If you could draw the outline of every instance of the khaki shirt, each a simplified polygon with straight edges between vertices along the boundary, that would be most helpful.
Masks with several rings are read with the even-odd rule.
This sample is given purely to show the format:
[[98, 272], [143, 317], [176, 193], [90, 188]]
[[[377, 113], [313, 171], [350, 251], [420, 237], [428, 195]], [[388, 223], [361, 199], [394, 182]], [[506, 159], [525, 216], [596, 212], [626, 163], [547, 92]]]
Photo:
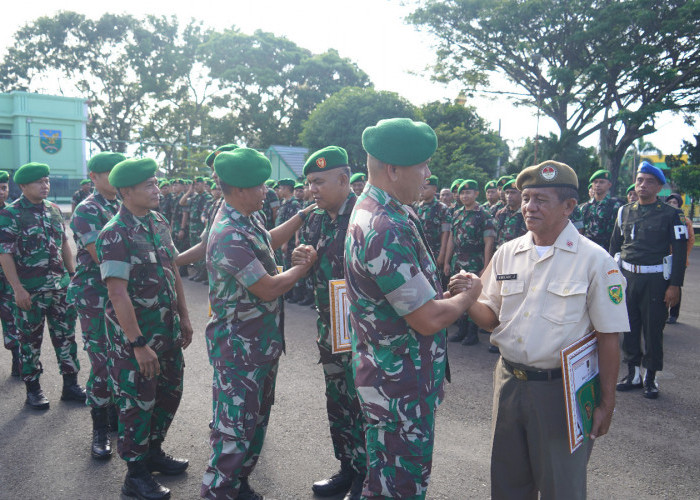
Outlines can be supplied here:
[[611, 256], [603, 249], [578, 233], [570, 221], [550, 249], [540, 259], [530, 232], [505, 244], [497, 250], [487, 271], [482, 278], [483, 288], [479, 301], [494, 311], [500, 323], [491, 336], [491, 342], [498, 347], [506, 360], [540, 369], [552, 369], [561, 367], [560, 351], [592, 330], [608, 333], [630, 331], [624, 295], [626, 281]]

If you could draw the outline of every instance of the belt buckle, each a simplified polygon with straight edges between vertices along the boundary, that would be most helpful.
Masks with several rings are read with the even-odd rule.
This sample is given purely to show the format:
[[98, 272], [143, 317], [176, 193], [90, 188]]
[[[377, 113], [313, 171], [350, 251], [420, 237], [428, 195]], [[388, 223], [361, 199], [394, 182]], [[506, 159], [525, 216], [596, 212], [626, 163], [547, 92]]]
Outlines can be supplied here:
[[516, 378], [520, 380], [526, 381], [527, 379], [527, 375], [524, 371], [517, 368], [513, 368], [513, 373]]

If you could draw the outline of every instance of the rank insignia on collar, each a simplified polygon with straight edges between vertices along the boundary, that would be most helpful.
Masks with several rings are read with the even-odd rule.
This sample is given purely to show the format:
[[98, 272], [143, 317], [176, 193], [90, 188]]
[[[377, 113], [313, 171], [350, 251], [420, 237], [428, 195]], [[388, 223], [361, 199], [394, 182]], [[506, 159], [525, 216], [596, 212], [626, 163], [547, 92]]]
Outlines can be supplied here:
[[572, 246], [573, 248], [573, 242], [569, 240], [566, 243], [567, 247], [571, 248]]
[[608, 287], [608, 291], [610, 300], [616, 305], [621, 303], [623, 298], [623, 291], [621, 285], [613, 285]]

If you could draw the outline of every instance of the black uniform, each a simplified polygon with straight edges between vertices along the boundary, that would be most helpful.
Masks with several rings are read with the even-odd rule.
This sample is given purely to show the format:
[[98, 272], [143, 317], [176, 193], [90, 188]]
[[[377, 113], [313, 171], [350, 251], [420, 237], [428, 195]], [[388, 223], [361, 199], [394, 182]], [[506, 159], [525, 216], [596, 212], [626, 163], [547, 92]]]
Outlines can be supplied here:
[[[688, 233], [680, 211], [658, 200], [654, 204], [641, 205], [637, 202], [623, 206], [618, 213], [610, 244], [610, 255], [620, 254], [622, 272], [627, 281], [626, 301], [631, 331], [624, 334], [623, 347], [625, 362], [630, 366], [643, 366], [653, 372], [663, 370], [663, 352], [662, 335], [668, 312], [664, 300], [665, 292], [669, 285], [682, 286], [685, 274]], [[672, 271], [669, 280], [665, 279], [662, 268], [663, 259], [672, 252]], [[641, 345], [642, 331], [644, 335], [644, 351]]]

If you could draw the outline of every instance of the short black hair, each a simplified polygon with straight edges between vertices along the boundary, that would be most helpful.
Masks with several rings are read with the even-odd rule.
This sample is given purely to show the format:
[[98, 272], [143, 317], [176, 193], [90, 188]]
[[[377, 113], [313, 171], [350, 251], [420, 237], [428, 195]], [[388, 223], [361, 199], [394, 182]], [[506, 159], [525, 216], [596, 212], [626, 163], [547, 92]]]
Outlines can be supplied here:
[[560, 186], [554, 188], [558, 198], [561, 203], [571, 198], [575, 199], [577, 202], [579, 199], [579, 195], [578, 191], [572, 187]]

